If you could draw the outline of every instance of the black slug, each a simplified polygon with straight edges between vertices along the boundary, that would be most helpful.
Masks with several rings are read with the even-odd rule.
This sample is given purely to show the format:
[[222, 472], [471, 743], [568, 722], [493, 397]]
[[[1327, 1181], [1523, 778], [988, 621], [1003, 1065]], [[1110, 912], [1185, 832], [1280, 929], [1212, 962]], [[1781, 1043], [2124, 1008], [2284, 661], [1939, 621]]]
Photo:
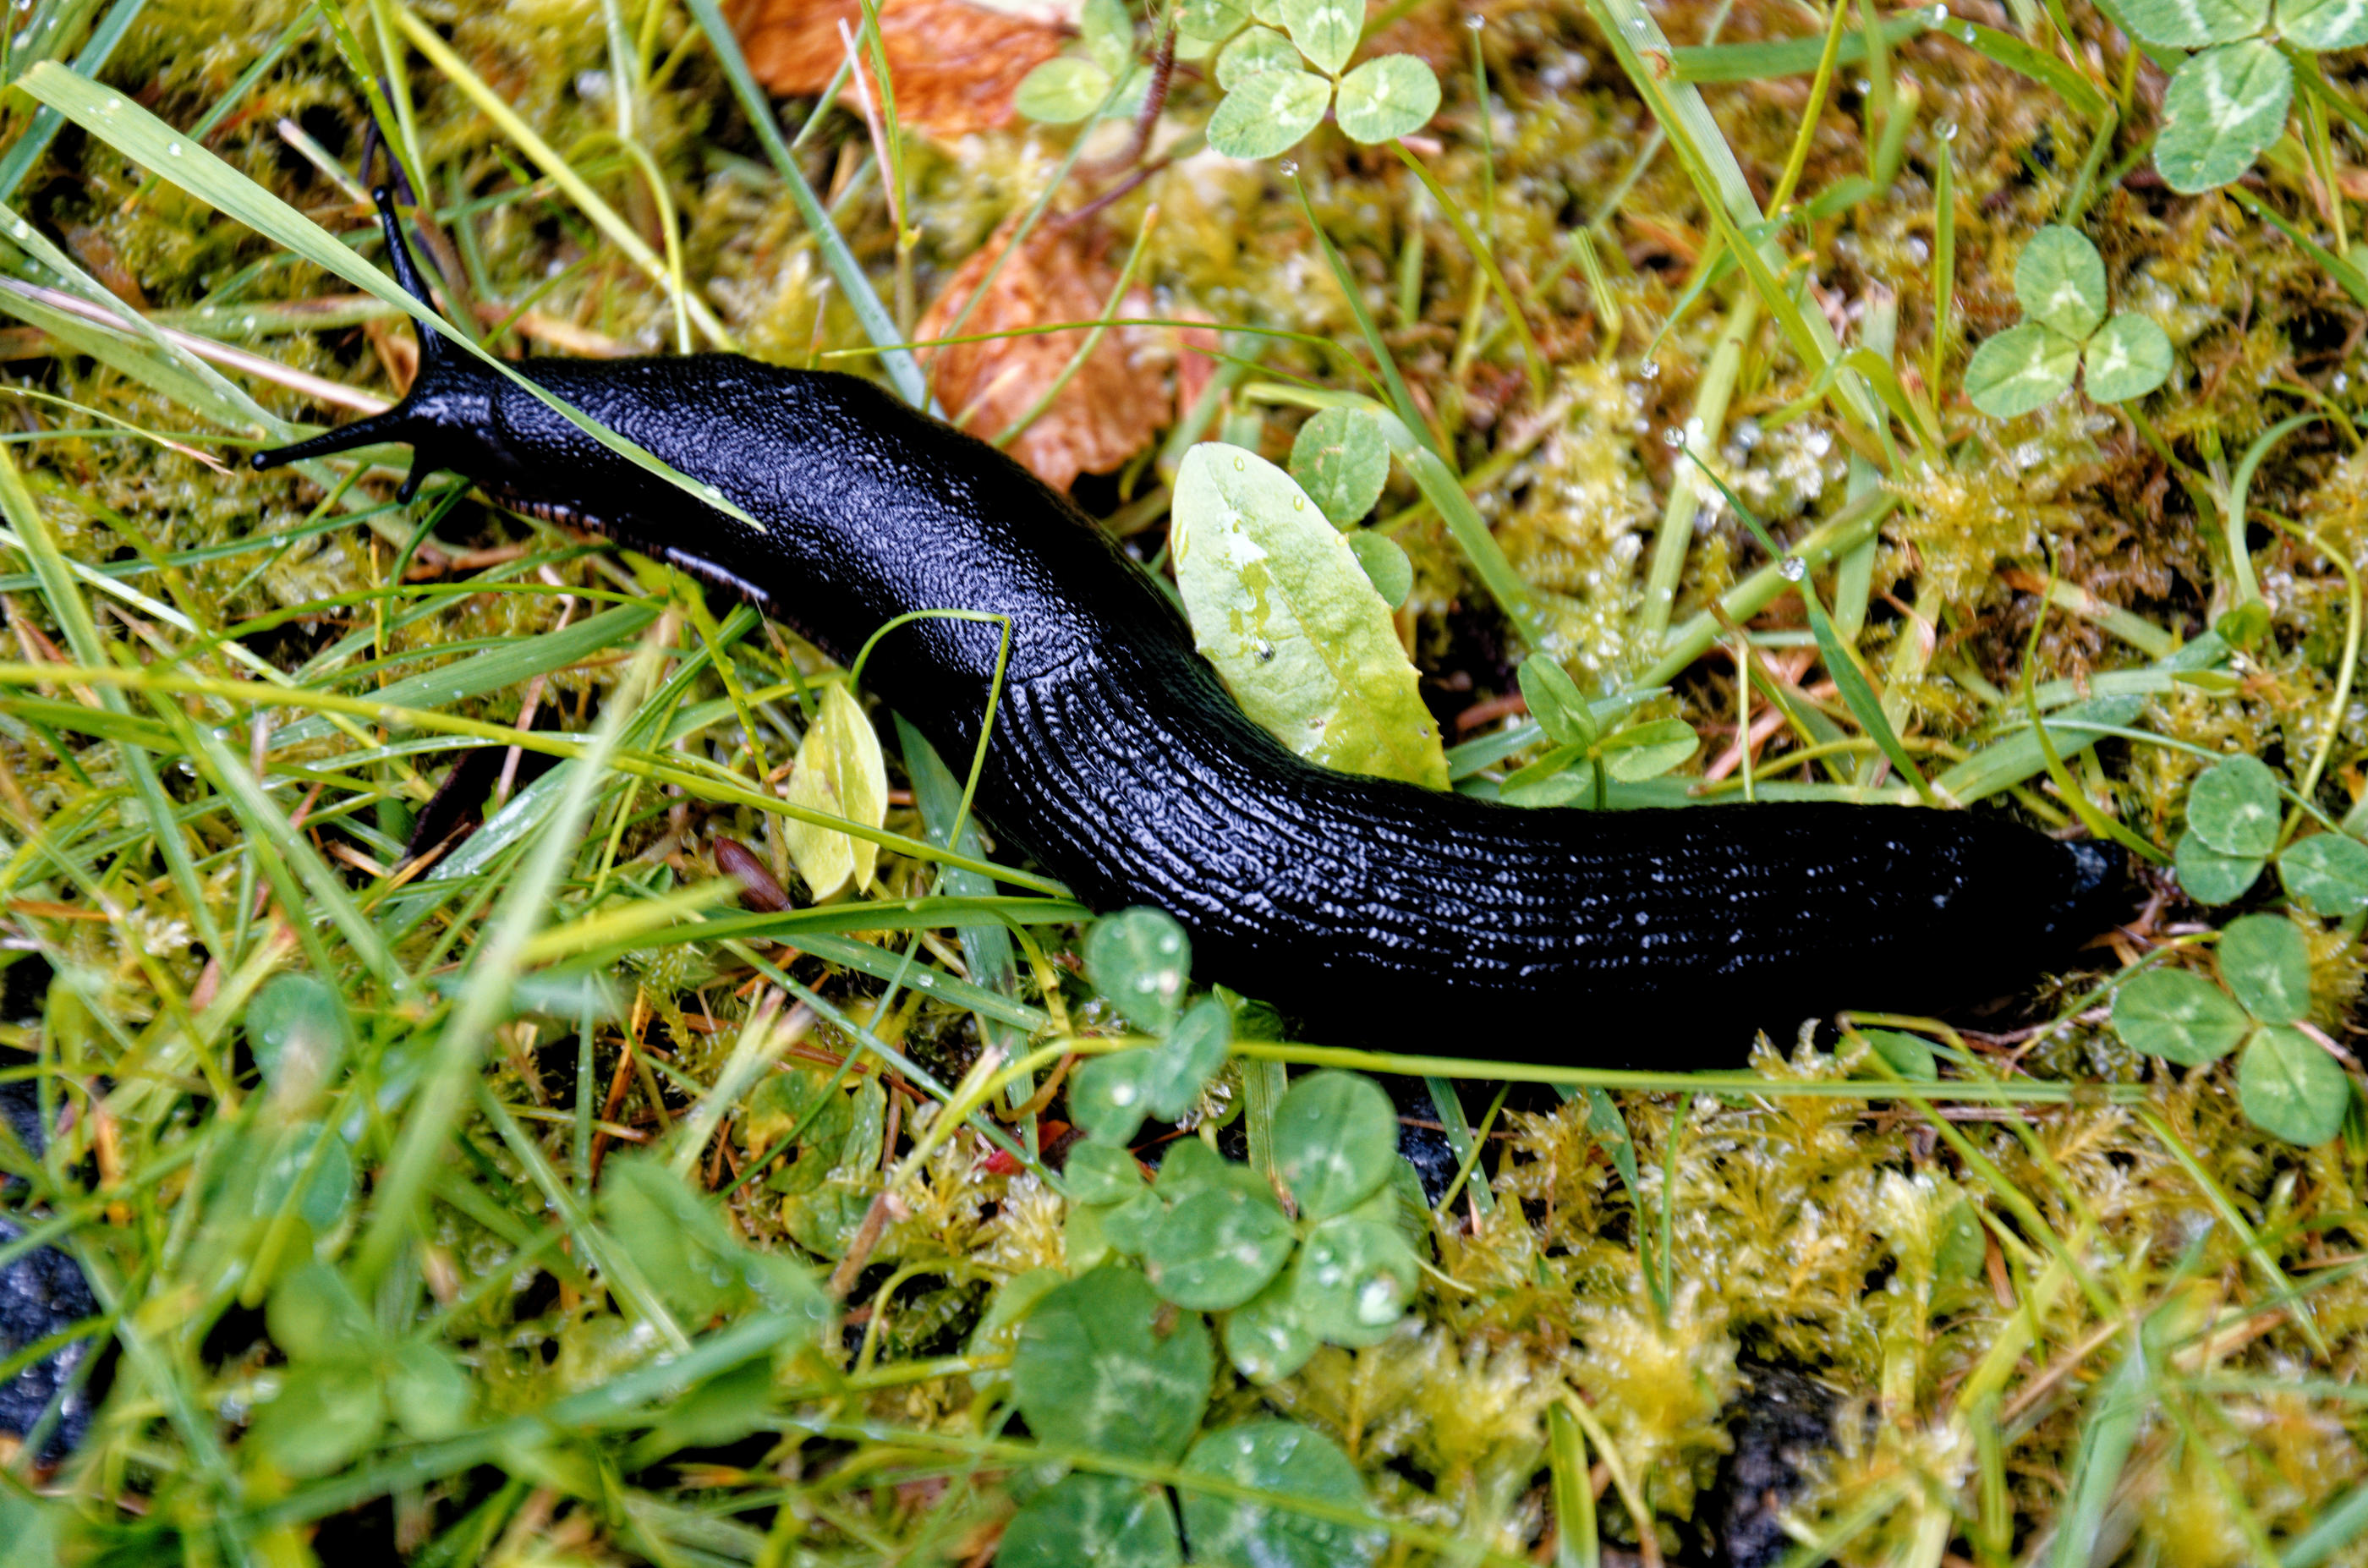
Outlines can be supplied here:
[[[1156, 587], [1070, 503], [1001, 453], [849, 375], [791, 370], [725, 354], [600, 362], [534, 359], [520, 368], [540, 384], [734, 502], [759, 524], [753, 529], [619, 459], [521, 390], [425, 331], [417, 384], [388, 412], [253, 460], [257, 468], [390, 440], [416, 449], [406, 494], [440, 467], [537, 516], [594, 528], [750, 599], [842, 660], [894, 616], [954, 607], [1009, 617], [1011, 662], [976, 801], [984, 820], [1097, 909], [1157, 904], [1190, 929], [1201, 975], [1271, 1002], [1319, 1037], [1415, 1052], [1675, 1069], [1739, 1062], [1747, 1021], [1781, 1028], [1837, 1006], [1922, 1012], [2007, 988], [2108, 920], [2122, 881], [2118, 851], [2055, 841], [2005, 820], [1960, 812], [1813, 803], [1619, 812], [1518, 809], [1312, 766], [1245, 719]], [[951, 759], [972, 756], [998, 650], [995, 625], [933, 618], [882, 640], [866, 681]], [[427, 299], [384, 195], [379, 202], [400, 282]]]

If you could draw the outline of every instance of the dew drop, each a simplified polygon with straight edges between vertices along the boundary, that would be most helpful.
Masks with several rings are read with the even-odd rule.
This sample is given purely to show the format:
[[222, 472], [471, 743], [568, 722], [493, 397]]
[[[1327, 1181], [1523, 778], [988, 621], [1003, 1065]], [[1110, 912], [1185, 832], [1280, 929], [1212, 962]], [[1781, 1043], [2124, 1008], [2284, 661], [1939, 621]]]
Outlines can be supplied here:
[[1855, 82], [1855, 90], [1861, 97], [1868, 95], [1872, 92], [1873, 85], [1870, 79], [1861, 78]]
[[1286, 178], [1295, 177], [1300, 168], [1296, 160], [1287, 158], [1280, 161], [1277, 166], [1280, 174]]
[[1931, 17], [1932, 23], [1936, 26], [1943, 25], [1949, 19], [1950, 14], [1945, 4], [1937, 4], [1932, 7]]
[[1952, 142], [1956, 139], [1959, 128], [1953, 119], [1945, 119], [1937, 122], [1934, 128], [1935, 131], [1944, 142]]
[[1978, 35], [1975, 28], [1973, 25], [1969, 24], [1964, 28], [1963, 35], [1964, 41], [1969, 44], [1975, 43]]
[[1787, 555], [1778, 565], [1779, 574], [1787, 581], [1796, 583], [1803, 581], [1806, 574], [1805, 562], [1797, 555]]
[[182, 148], [180, 143], [175, 142], [167, 144], [165, 151], [167, 156], [177, 157], [182, 154]]
[[1304, 495], [1293, 495], [1292, 504], [1295, 511], [1304, 511], [1305, 506], [1305, 499]]
[[1665, 445], [1674, 451], [1685, 444], [1685, 433], [1680, 427], [1674, 426], [1664, 428], [1661, 437]]
[[1234, 466], [1237, 472], [1246, 471], [1246, 462], [1244, 459], [1237, 456], [1234, 460]]
[[1486, 24], [1485, 16], [1477, 12], [1467, 12], [1464, 17], [1464, 24], [1468, 29], [1475, 33], [1484, 29]]
[[1641, 378], [1648, 381], [1656, 380], [1660, 372], [1660, 368], [1656, 360], [1648, 359], [1639, 364], [1637, 372]]

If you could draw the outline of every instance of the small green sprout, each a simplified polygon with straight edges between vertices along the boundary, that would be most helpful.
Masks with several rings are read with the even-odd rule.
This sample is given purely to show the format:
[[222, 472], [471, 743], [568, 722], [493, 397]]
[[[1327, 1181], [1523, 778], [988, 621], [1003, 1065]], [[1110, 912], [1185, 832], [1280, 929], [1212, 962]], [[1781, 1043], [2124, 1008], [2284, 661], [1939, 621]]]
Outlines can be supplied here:
[[2097, 403], [2122, 402], [2143, 396], [2163, 384], [2172, 365], [2171, 347], [2160, 327], [2147, 318], [2130, 312], [2107, 318], [2106, 281], [2101, 257], [2087, 237], [2065, 226], [2048, 225], [2035, 233], [2017, 263], [2015, 286], [2026, 320], [1980, 345], [1964, 373], [1964, 389], [1976, 407], [1997, 418], [2013, 417], [2050, 403], [2071, 387], [2076, 371], [2085, 364], [2087, 394]]
[[2357, 0], [2123, 0], [2121, 10], [2131, 31], [2158, 48], [2196, 51], [2179, 63], [2164, 97], [2162, 126], [2155, 142], [2155, 165], [2167, 184], [2183, 194], [2194, 194], [2236, 181], [2283, 131], [2293, 96], [2295, 54], [2312, 54], [2368, 45], [2368, 5]]
[[2239, 1103], [2252, 1124], [2294, 1144], [2314, 1147], [2340, 1131], [2351, 1096], [2351, 1081], [2332, 1054], [2302, 1027], [2310, 1005], [2310, 955], [2301, 929], [2282, 915], [2242, 916], [2222, 931], [2218, 958], [2222, 986], [2191, 971], [2162, 969], [2141, 973], [2121, 988], [2112, 1007], [2113, 1028], [2132, 1048], [2183, 1065], [2204, 1066], [2243, 1046], [2237, 1074]]
[[1603, 805], [1605, 779], [1635, 784], [1654, 778], [1682, 764], [1699, 749], [1699, 736], [1682, 719], [1653, 720], [1607, 733], [1605, 726], [1653, 693], [1637, 691], [1590, 705], [1567, 672], [1549, 658], [1532, 654], [1516, 672], [1526, 705], [1553, 745], [1545, 754], [1504, 779], [1499, 799], [1522, 807]]

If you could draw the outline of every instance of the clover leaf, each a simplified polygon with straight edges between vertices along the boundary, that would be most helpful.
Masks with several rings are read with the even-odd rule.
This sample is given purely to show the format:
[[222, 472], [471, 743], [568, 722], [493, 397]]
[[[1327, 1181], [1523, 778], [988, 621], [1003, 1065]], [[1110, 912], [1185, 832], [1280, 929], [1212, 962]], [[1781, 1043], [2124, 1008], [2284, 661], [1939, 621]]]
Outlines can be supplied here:
[[2236, 1074], [2239, 1104], [2253, 1125], [2290, 1142], [2312, 1147], [2339, 1131], [2352, 1092], [2350, 1079], [2330, 1051], [2299, 1024], [2309, 1009], [2311, 979], [2307, 941], [2296, 923], [2276, 915], [2252, 915], [2232, 922], [2222, 933], [2218, 956], [2223, 989], [2196, 973], [2158, 969], [2136, 975], [2120, 988], [2112, 1011], [2113, 1029], [2134, 1049], [2187, 1066], [2204, 1067], [2243, 1046]]
[[2295, 842], [2279, 857], [2280, 876], [2289, 895], [2324, 916], [2347, 916], [2368, 909], [2368, 846], [2343, 834], [2328, 832]]
[[2084, 234], [2061, 225], [2047, 225], [2033, 234], [2018, 261], [2014, 286], [2027, 320], [1981, 343], [1964, 371], [1964, 389], [1976, 407], [1997, 418], [2010, 418], [2040, 408], [2069, 390], [2078, 369], [2085, 369], [2087, 392], [2094, 402], [2120, 402], [2145, 395], [2162, 384], [2173, 365], [2170, 346], [2161, 328], [2147, 317], [2127, 312], [2109, 317], [2102, 258]]
[[[1185, 1526], [1196, 1564], [1256, 1564], [1259, 1568], [1367, 1568], [1389, 1542], [1379, 1523], [1367, 1529], [1286, 1508], [1238, 1500], [1208, 1488], [1181, 1488]], [[1188, 1471], [1216, 1477], [1252, 1491], [1304, 1497], [1360, 1513], [1370, 1508], [1366, 1487], [1355, 1463], [1326, 1435], [1298, 1422], [1260, 1419], [1207, 1433], [1194, 1446], [1183, 1463]]]
[[1190, 1442], [1209, 1400], [1214, 1367], [1208, 1334], [1199, 1316], [1188, 1313], [1163, 1333], [1159, 1326], [1164, 1308], [1148, 1281], [1132, 1269], [1105, 1265], [1048, 1292], [1027, 1317], [1011, 1368], [1013, 1395], [1032, 1433], [1051, 1445], [1160, 1462], [1178, 1458]]
[[[1135, 65], [1136, 45], [1133, 19], [1122, 0], [1087, 0], [1079, 19], [1079, 31], [1087, 57], [1061, 56], [1042, 62], [1024, 78], [1013, 96], [1014, 108], [1026, 118], [1048, 124], [1072, 123], [1085, 119], [1111, 97], [1112, 84], [1130, 74], [1138, 80], [1148, 80]], [[1185, 8], [1185, 15], [1220, 7], [1235, 17], [1247, 18], [1224, 0], [1196, 0]]]
[[1123, 1478], [1076, 1471], [1030, 1498], [1008, 1523], [995, 1559], [1001, 1568], [1071, 1568], [1089, 1563], [1100, 1568], [1176, 1568], [1182, 1558], [1174, 1513], [1164, 1489]]
[[1421, 1267], [1414, 1249], [1427, 1235], [1428, 1214], [1411, 1169], [1397, 1156], [1397, 1119], [1387, 1096], [1367, 1078], [1327, 1070], [1303, 1076], [1277, 1104], [1271, 1119], [1274, 1182], [1247, 1165], [1226, 1160], [1202, 1139], [1188, 1137], [1168, 1145], [1155, 1185], [1145, 1187], [1131, 1155], [1106, 1144], [1084, 1144], [1071, 1154], [1069, 1256], [1083, 1264], [1116, 1256], [1140, 1257], [1152, 1290], [1176, 1307], [1224, 1313], [1221, 1340], [1233, 1365], [1251, 1381], [1266, 1384], [1296, 1372], [1323, 1343], [1352, 1347], [1375, 1344], [1396, 1326], [1419, 1282]]
[[1178, 1019], [1191, 963], [1190, 937], [1173, 917], [1157, 909], [1136, 906], [1099, 921], [1087, 937], [1084, 957], [1088, 980], [1129, 1021], [1148, 1033], [1165, 1033]]
[[2168, 185], [2184, 194], [2193, 194], [2237, 180], [2283, 132], [2293, 96], [2295, 51], [2309, 53], [2354, 48], [2368, 42], [2368, 0], [2123, 0], [2126, 23], [2140, 38], [2161, 48], [2196, 51], [2179, 64], [2164, 95], [2162, 124], [2155, 143], [2156, 166]]

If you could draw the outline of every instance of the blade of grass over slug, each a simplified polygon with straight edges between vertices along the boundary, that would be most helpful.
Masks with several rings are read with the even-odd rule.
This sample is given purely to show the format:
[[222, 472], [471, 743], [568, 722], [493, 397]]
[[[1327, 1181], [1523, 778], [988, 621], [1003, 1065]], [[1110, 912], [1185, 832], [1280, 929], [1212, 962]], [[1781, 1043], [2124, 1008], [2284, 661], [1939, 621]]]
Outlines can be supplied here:
[[834, 280], [837, 283], [898, 392], [914, 406], [933, 406], [927, 382], [911, 351], [900, 346], [907, 335], [900, 331], [783, 140], [769, 100], [756, 82], [718, 0], [686, 0], [772, 165], [791, 197]]
[[[30, 125], [0, 159], [0, 204], [12, 200], [27, 175], [46, 153], [64, 121], [57, 108], [45, 107], [36, 112]], [[145, 0], [117, 0], [95, 28], [72, 65], [76, 74], [94, 79], [104, 68], [112, 52], [141, 15]]]
[[376, 1281], [412, 1242], [420, 1200], [479, 1074], [479, 1061], [496, 1024], [509, 1009], [511, 985], [523, 969], [524, 952], [547, 913], [554, 888], [574, 858], [605, 770], [639, 705], [638, 696], [656, 684], [659, 645], [647, 640], [625, 679], [609, 694], [596, 729], [556, 810], [503, 894], [471, 953], [471, 980], [430, 1054], [375, 1191], [370, 1220], [356, 1256], [355, 1271], [363, 1281]]
[[753, 520], [712, 486], [694, 481], [585, 415], [465, 338], [445, 331], [442, 319], [305, 217], [199, 146], [189, 143], [136, 103], [47, 62], [28, 72], [17, 85], [98, 139], [293, 253], [411, 316], [421, 331], [443, 331], [446, 340], [524, 389], [606, 448], [708, 506], [754, 528]]

